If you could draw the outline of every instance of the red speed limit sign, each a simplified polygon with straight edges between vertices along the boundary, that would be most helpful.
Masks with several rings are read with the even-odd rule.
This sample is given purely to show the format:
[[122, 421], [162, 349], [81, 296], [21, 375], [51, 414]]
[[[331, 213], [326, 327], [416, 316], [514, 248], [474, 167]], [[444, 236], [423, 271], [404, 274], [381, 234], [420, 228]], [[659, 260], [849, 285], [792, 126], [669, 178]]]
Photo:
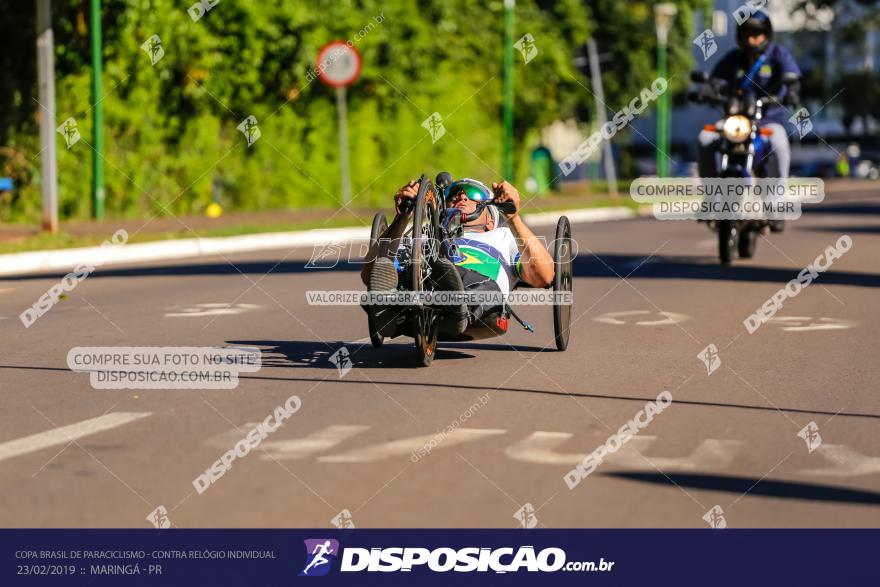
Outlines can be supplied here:
[[337, 40], [329, 43], [320, 50], [317, 59], [317, 69], [320, 79], [327, 85], [338, 88], [350, 85], [359, 77], [361, 70], [361, 57], [357, 50], [345, 41]]

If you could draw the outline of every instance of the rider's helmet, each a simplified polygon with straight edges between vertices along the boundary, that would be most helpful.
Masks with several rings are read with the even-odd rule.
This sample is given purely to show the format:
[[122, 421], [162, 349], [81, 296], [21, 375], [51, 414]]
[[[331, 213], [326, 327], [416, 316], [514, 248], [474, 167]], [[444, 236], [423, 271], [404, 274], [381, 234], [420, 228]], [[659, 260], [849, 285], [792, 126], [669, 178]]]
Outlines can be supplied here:
[[453, 182], [444, 190], [443, 196], [444, 200], [463, 192], [468, 199], [479, 203], [494, 200], [494, 195], [491, 189], [481, 182], [477, 180], [468, 178], [463, 178]]
[[[759, 10], [753, 14], [746, 20], [737, 26], [737, 43], [740, 49], [752, 58], [759, 56], [767, 47], [772, 40], [774, 32], [770, 18], [764, 11]], [[749, 36], [756, 36], [761, 34], [765, 34], [765, 40], [757, 46], [751, 46], [748, 41]]]

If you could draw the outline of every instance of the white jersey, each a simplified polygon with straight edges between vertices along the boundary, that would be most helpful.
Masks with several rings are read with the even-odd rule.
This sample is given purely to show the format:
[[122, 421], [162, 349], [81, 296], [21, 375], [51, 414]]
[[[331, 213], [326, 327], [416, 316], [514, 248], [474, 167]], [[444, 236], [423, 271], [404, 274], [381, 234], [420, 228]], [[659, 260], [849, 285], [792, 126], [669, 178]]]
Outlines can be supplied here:
[[515, 238], [510, 229], [505, 226], [482, 232], [467, 232], [461, 237], [454, 240], [458, 248], [458, 257], [452, 259], [456, 266], [474, 271], [495, 281], [503, 294], [507, 295], [521, 273], [520, 255]]

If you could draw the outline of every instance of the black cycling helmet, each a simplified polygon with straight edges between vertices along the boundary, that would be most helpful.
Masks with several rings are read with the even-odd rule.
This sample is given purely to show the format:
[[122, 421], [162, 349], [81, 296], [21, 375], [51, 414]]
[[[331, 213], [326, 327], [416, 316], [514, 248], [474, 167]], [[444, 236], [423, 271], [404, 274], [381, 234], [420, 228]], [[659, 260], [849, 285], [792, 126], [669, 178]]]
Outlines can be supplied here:
[[[773, 29], [771, 21], [768, 15], [763, 11], [759, 10], [753, 14], [746, 20], [737, 26], [737, 44], [742, 51], [753, 57], [760, 55], [767, 47], [773, 38]], [[747, 40], [751, 36], [756, 36], [764, 33], [766, 38], [760, 45], [752, 47]]]

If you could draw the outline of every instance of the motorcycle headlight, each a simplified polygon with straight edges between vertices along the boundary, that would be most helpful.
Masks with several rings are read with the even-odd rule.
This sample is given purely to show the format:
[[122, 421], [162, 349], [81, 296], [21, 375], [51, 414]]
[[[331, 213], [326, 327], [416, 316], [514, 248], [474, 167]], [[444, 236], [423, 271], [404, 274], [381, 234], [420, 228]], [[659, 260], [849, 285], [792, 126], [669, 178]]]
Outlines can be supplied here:
[[741, 115], [729, 116], [724, 122], [723, 127], [724, 136], [730, 141], [734, 143], [742, 143], [751, 135], [751, 123], [748, 117]]

